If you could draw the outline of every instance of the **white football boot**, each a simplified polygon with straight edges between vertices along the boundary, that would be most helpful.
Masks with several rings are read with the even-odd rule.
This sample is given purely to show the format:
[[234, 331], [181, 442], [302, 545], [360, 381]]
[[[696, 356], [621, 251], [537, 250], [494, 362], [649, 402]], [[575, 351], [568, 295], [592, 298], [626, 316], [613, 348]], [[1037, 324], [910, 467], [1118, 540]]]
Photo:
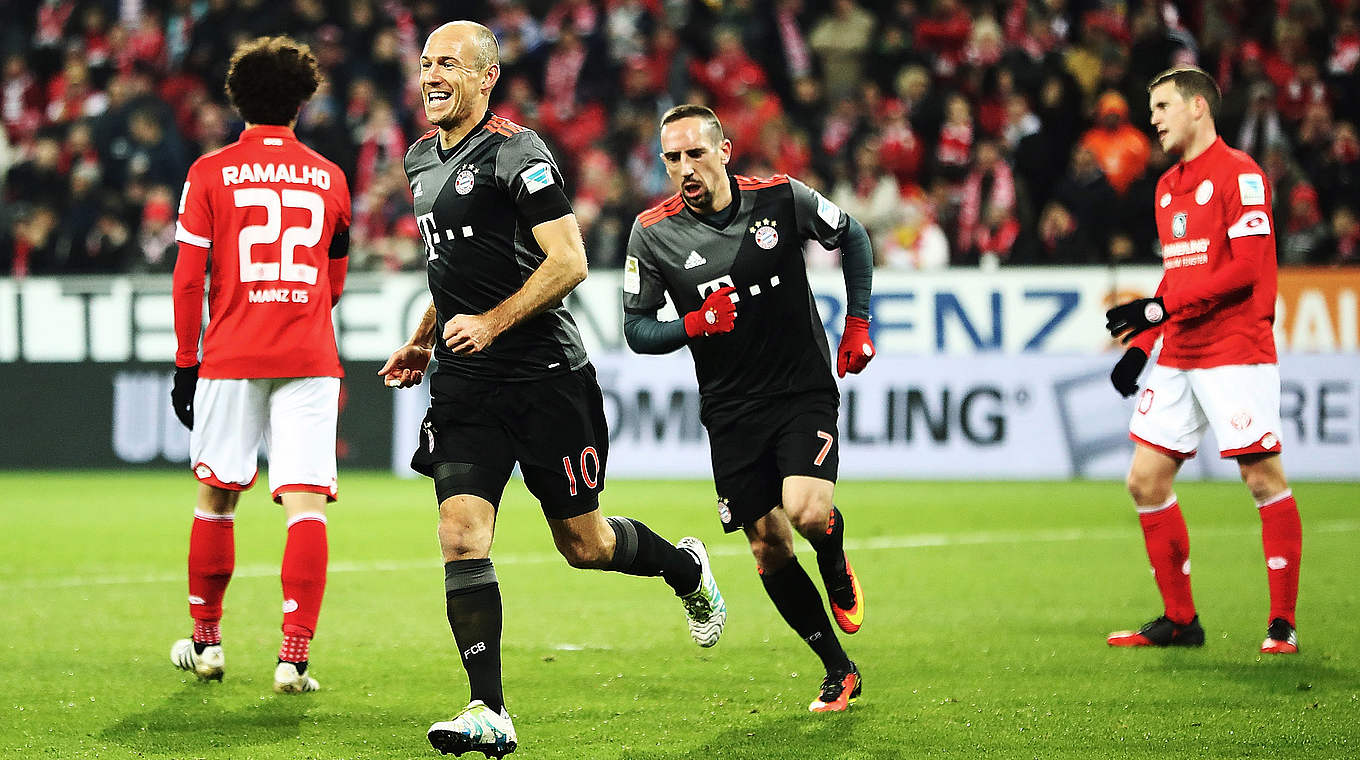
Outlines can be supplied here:
[[201, 654], [196, 651], [192, 639], [180, 639], [173, 644], [170, 654], [171, 662], [181, 669], [192, 672], [201, 680], [222, 680], [224, 671], [224, 654], [221, 644], [207, 645]]
[[469, 751], [479, 751], [489, 758], [500, 758], [515, 751], [517, 744], [517, 736], [510, 717], [504, 706], [499, 713], [494, 712], [480, 700], [474, 700], [453, 719], [432, 724], [427, 733], [427, 737], [432, 746], [443, 754], [461, 755]]
[[680, 597], [685, 609], [692, 639], [702, 647], [712, 647], [718, 642], [724, 626], [727, 613], [724, 599], [712, 574], [706, 549], [702, 541], [694, 537], [684, 537], [677, 543], [677, 547], [692, 554], [700, 566], [700, 583], [695, 591]]
[[318, 681], [309, 674], [309, 668], [299, 673], [296, 663], [282, 661], [278, 663], [274, 675], [273, 690], [277, 693], [300, 693], [317, 691], [320, 687]]

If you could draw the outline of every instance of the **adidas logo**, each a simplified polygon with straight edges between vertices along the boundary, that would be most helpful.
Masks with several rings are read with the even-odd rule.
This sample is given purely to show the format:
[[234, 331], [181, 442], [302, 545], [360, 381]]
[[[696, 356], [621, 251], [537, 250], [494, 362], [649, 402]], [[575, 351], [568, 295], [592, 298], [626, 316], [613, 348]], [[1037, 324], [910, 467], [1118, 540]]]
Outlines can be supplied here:
[[692, 250], [684, 263], [684, 269], [689, 270], [706, 264], [708, 262], [696, 251]]

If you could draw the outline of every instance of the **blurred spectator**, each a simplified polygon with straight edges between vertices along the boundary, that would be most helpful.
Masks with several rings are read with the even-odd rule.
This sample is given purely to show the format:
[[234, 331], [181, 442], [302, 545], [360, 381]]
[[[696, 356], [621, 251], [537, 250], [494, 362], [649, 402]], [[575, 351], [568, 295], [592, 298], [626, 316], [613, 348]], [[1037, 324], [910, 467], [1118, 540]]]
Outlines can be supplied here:
[[2, 75], [3, 88], [0, 92], [0, 120], [11, 138], [17, 141], [23, 140], [32, 134], [43, 121], [42, 101], [37, 80], [29, 69], [24, 57], [18, 53], [11, 53], [5, 57]]
[[822, 17], [814, 27], [808, 39], [809, 45], [821, 60], [826, 95], [833, 99], [849, 96], [863, 80], [863, 64], [873, 37], [875, 22], [872, 16], [852, 0], [833, 0], [831, 13]]
[[1081, 233], [1078, 222], [1061, 202], [1053, 201], [1045, 207], [1039, 219], [1037, 234], [1037, 243], [1033, 248], [1033, 252], [1020, 263], [1036, 265], [1081, 263], [1090, 260], [1090, 244]]
[[933, 0], [930, 15], [917, 21], [916, 30], [917, 47], [933, 61], [935, 74], [944, 78], [952, 77], [962, 60], [972, 29], [973, 19], [958, 0]]
[[1122, 196], [1135, 179], [1143, 175], [1150, 152], [1150, 141], [1145, 133], [1128, 122], [1129, 109], [1126, 100], [1116, 92], [1106, 92], [1098, 100], [1095, 112], [1098, 124], [1082, 136], [1081, 144], [1094, 155], [1111, 186]]
[[967, 98], [960, 93], [954, 93], [947, 98], [945, 112], [945, 122], [940, 128], [935, 155], [935, 165], [937, 176], [949, 183], [960, 183], [969, 169], [974, 137], [974, 128], [971, 105]]
[[880, 146], [880, 168], [893, 175], [899, 184], [904, 187], [916, 183], [919, 177], [925, 148], [914, 132], [910, 123], [907, 119], [907, 111], [900, 101], [891, 100], [885, 109], [881, 128], [879, 132]]
[[1307, 109], [1313, 105], [1327, 105], [1331, 99], [1327, 88], [1320, 76], [1318, 66], [1310, 61], [1302, 61], [1296, 68], [1293, 76], [1280, 92], [1278, 100], [1278, 109], [1282, 117], [1291, 125], [1297, 125], [1303, 118]]
[[849, 171], [838, 178], [830, 193], [830, 199], [848, 214], [861, 222], [875, 241], [894, 228], [899, 221], [901, 208], [900, 189], [893, 175], [878, 172], [879, 146], [874, 140], [866, 140], [859, 145], [854, 154], [854, 161]]
[[747, 54], [737, 30], [727, 27], [719, 27], [713, 34], [714, 53], [708, 60], [691, 62], [691, 73], [695, 82], [713, 94], [715, 110], [720, 114], [740, 107], [748, 91], [765, 89], [766, 79], [763, 69]]
[[49, 206], [39, 205], [25, 207], [17, 210], [12, 217], [11, 248], [5, 274], [17, 277], [33, 274], [48, 274], [63, 271], [58, 261], [55, 248], [58, 213]]
[[37, 136], [32, 142], [32, 148], [28, 156], [13, 165], [9, 170], [5, 184], [10, 200], [23, 199], [29, 203], [58, 210], [65, 206], [68, 189], [67, 177], [61, 169], [61, 144], [57, 131], [49, 128]]
[[1274, 86], [1268, 82], [1258, 82], [1251, 85], [1247, 108], [1237, 135], [1235, 147], [1249, 154], [1259, 162], [1263, 159], [1266, 149], [1272, 144], [1285, 144], [1289, 142], [1283, 121], [1277, 107]]
[[[1008, 253], [1018, 231], [1018, 224], [1015, 220], [1016, 188], [1010, 168], [1004, 161], [998, 145], [987, 139], [978, 144], [976, 162], [963, 184], [958, 221], [957, 245], [954, 256], [954, 264], [975, 264], [980, 253], [997, 254], [998, 236], [1010, 235], [1004, 251]], [[985, 238], [988, 251], [983, 250], [983, 241], [979, 238]]]
[[876, 265], [892, 269], [923, 270], [938, 270], [950, 265], [950, 252], [947, 235], [934, 219], [932, 206], [919, 187], [912, 186], [903, 190], [901, 201], [900, 217], [897, 224], [889, 233], [874, 240]]
[[173, 271], [177, 245], [175, 240], [176, 228], [175, 199], [168, 187], [158, 186], [151, 189], [144, 204], [137, 239], [138, 257], [130, 267], [131, 271], [142, 272], [168, 273]]
[[1333, 213], [1331, 227], [1332, 235], [1326, 246], [1320, 253], [1321, 263], [1333, 265], [1360, 265], [1360, 222], [1354, 209], [1349, 207], [1340, 207]]
[[1329, 230], [1323, 219], [1316, 190], [1306, 183], [1300, 183], [1289, 193], [1288, 200], [1289, 212], [1288, 221], [1279, 237], [1278, 263], [1282, 265], [1315, 263], [1328, 241]]
[[1357, 135], [1356, 129], [1351, 123], [1341, 122], [1334, 127], [1331, 149], [1313, 178], [1324, 208], [1330, 212], [1343, 207], [1355, 208], [1360, 207], [1360, 139]]
[[1045, 211], [1048, 219], [1040, 218], [1040, 233], [1048, 249], [1045, 255], [1050, 259], [1047, 263], [1101, 263], [1105, 261], [1110, 234], [1113, 230], [1118, 206], [1116, 193], [1108, 181], [1094, 154], [1085, 146], [1078, 146], [1073, 153], [1068, 173], [1057, 185], [1053, 198], [1061, 212], [1051, 209]]

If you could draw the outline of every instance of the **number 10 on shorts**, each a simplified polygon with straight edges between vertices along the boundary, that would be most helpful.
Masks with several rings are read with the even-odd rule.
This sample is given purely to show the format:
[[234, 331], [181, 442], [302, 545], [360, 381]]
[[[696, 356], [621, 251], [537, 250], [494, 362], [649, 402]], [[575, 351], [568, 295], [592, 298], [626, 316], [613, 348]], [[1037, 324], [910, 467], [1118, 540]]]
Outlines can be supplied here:
[[[588, 490], [592, 490], [597, 486], [600, 467], [598, 455], [594, 447], [586, 447], [579, 456], [579, 467], [581, 480]], [[563, 457], [562, 462], [569, 486], [569, 495], [574, 496], [578, 495], [577, 477], [573, 470], [573, 462], [571, 457]]]

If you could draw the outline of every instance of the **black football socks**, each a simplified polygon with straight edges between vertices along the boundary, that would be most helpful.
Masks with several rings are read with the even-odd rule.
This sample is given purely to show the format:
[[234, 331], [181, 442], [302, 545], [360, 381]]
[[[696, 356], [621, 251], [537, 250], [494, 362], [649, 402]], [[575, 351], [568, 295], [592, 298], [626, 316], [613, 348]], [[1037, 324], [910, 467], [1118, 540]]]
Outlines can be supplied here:
[[839, 672], [847, 668], [850, 661], [836, 637], [818, 591], [796, 557], [779, 570], [763, 572], [761, 577], [764, 588], [785, 621], [809, 646], [820, 658], [827, 672]]
[[502, 631], [502, 605], [498, 582], [490, 558], [449, 561], [445, 563], [446, 601], [447, 616], [469, 680], [470, 699], [483, 701], [491, 710], [500, 713], [504, 703], [501, 679], [500, 643]]
[[700, 581], [700, 568], [692, 554], [671, 544], [648, 528], [645, 524], [627, 517], [611, 516], [605, 519], [615, 533], [616, 543], [614, 556], [607, 570], [638, 576], [661, 576], [678, 596], [691, 593], [698, 588]]
[[844, 543], [844, 515], [834, 506], [830, 510], [828, 525], [824, 532], [809, 541], [815, 550], [819, 573], [828, 592], [847, 597], [846, 599], [837, 598], [834, 600], [844, 608], [852, 607], [854, 602], [849, 583], [848, 570], [845, 562]]

